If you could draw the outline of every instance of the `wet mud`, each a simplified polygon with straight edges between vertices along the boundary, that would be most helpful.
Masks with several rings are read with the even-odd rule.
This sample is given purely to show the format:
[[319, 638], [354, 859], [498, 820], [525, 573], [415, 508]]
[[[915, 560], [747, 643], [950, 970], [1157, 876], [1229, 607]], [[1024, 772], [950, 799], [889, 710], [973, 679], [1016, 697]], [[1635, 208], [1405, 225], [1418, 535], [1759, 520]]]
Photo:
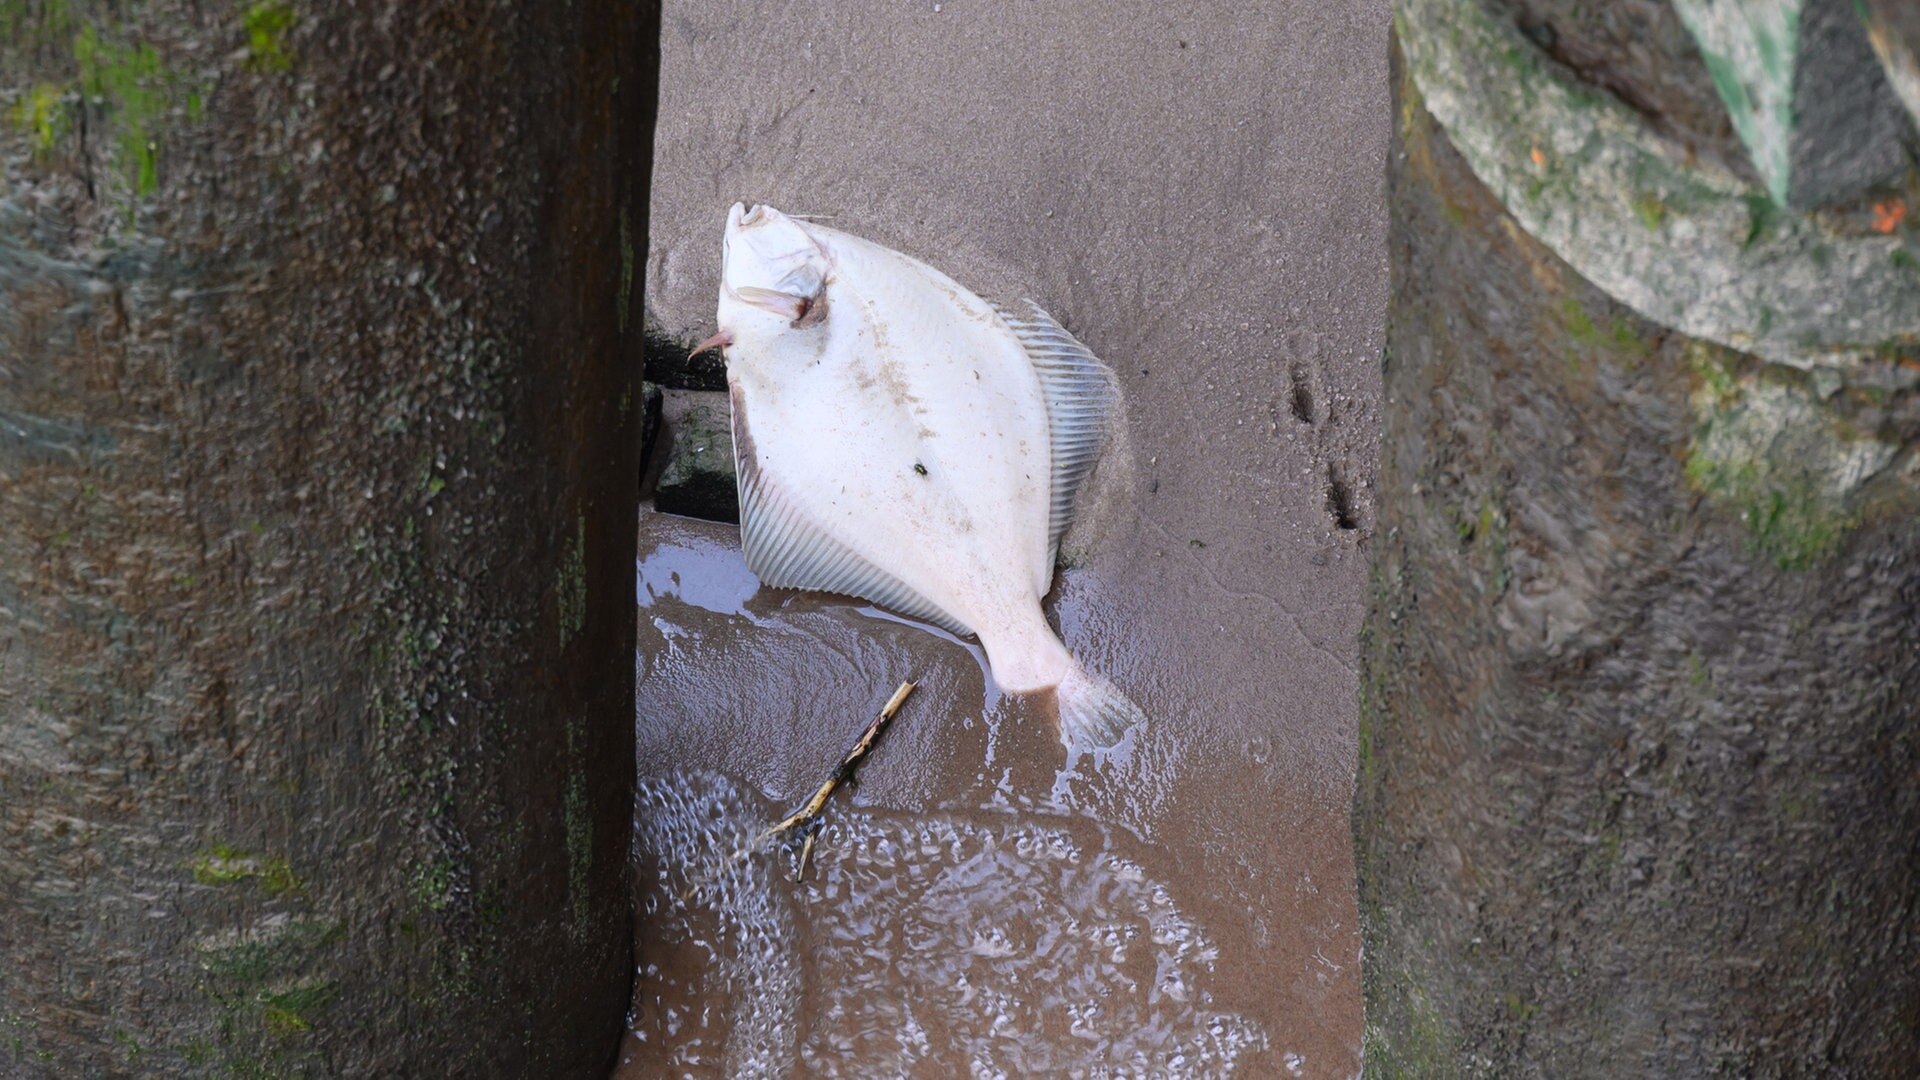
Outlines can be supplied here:
[[[1126, 447], [1102, 463], [1046, 609], [1076, 657], [1121, 685], [1150, 719], [1110, 755], [1068, 762], [1046, 704], [999, 694], [973, 644], [847, 598], [761, 589], [745, 568], [733, 526], [642, 513], [637, 604], [636, 997], [616, 1076], [1354, 1076], [1360, 1060], [1360, 985], [1349, 817], [1355, 750], [1357, 632], [1364, 603], [1384, 301], [1385, 6], [1285, 2], [1255, 11], [1196, 5], [840, 5], [736, 11], [667, 4], [645, 313], [652, 333], [690, 341], [711, 333], [723, 210], [734, 199], [770, 202], [925, 259], [987, 297], [1034, 297], [1116, 370], [1129, 416]], [[848, 792], [835, 797], [805, 881], [791, 852], [733, 860], [746, 840], [804, 800], [903, 679], [921, 683]], [[1112, 81], [1124, 72], [1135, 105], [1115, 110]]]
[[[641, 791], [636, 809], [637, 979], [631, 1029], [617, 1076], [1351, 1075], [1358, 1041], [1357, 960], [1342, 765], [1294, 759], [1296, 739], [1271, 724], [1283, 708], [1207, 724], [1181, 710], [1185, 679], [1136, 680], [1156, 666], [1129, 653], [1122, 622], [1085, 571], [1064, 572], [1055, 610], [1070, 647], [1124, 679], [1155, 721], [1101, 760], [1067, 761], [1046, 703], [999, 694], [975, 644], [847, 598], [760, 589], [742, 561], [733, 527], [649, 513], [642, 521], [638, 676]], [[920, 684], [850, 790], [832, 803], [804, 881], [793, 850], [738, 859], [755, 835], [807, 796], [902, 678]], [[1338, 711], [1302, 721], [1330, 726], [1350, 719]]]

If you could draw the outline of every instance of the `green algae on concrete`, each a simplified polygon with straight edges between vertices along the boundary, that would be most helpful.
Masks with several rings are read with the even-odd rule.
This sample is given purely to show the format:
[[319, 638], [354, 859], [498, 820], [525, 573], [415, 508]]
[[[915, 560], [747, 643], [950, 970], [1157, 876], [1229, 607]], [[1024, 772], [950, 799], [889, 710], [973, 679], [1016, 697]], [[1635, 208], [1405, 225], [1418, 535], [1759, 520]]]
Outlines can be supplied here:
[[210, 976], [250, 983], [289, 976], [302, 970], [327, 946], [339, 940], [342, 930], [338, 924], [325, 919], [305, 916], [274, 915], [250, 927], [201, 936], [192, 943], [200, 968]]
[[[630, 628], [590, 612], [562, 664], [545, 614], [568, 506], [586, 506], [597, 538], [633, 516], [633, 438], [606, 418], [634, 380], [612, 337], [615, 207], [601, 195], [644, 166], [649, 137], [605, 105], [605, 76], [645, 64], [647, 5], [450, 3], [394, 29], [360, 6], [305, 3], [0, 0], [0, 66], [15, 76], [0, 101], [0, 352], [18, 376], [0, 390], [2, 472], [18, 482], [0, 519], [0, 608], [0, 666], [23, 708], [0, 711], [0, 801], [35, 824], [10, 853], [37, 887], [17, 896], [37, 938], [0, 942], [0, 1013], [29, 1017], [31, 1031], [0, 1024], [0, 1076], [580, 1074], [616, 1036], [627, 987], [617, 831], [632, 769], [630, 699], [584, 675], [632, 653]], [[567, 934], [557, 731], [527, 719], [578, 715], [592, 843], [590, 934]], [[599, 559], [581, 590], [606, 605], [631, 594], [631, 560]], [[511, 418], [591, 411], [591, 421], [564, 435]], [[408, 894], [415, 866], [432, 867], [437, 911]], [[447, 155], [407, 152], [422, 115]], [[501, 1032], [526, 1000], [531, 1032]], [[558, 192], [555, 214], [520, 211]], [[111, 569], [137, 550], [140, 572]], [[142, 918], [159, 895], [168, 918]]]
[[1697, 345], [1688, 356], [1698, 381], [1691, 400], [1697, 424], [1684, 468], [1688, 483], [1745, 525], [1751, 546], [1784, 569], [1804, 569], [1834, 551], [1856, 521], [1857, 493], [1893, 461], [1900, 447], [1853, 428], [1820, 398], [1817, 379], [1796, 380], [1763, 370], [1735, 371], [1733, 358], [1713, 355], [1711, 347]]
[[122, 168], [126, 170], [136, 195], [143, 197], [153, 192], [158, 184], [158, 126], [171, 104], [171, 91], [180, 78], [165, 68], [153, 46], [143, 43], [124, 44], [103, 39], [91, 24], [74, 39], [74, 58], [79, 68], [81, 89], [89, 98], [106, 104], [109, 121], [117, 131], [117, 156]]
[[259, 855], [224, 844], [217, 844], [197, 857], [192, 866], [195, 881], [205, 885], [222, 885], [254, 880], [267, 893], [276, 895], [292, 892], [301, 888], [301, 883], [285, 857], [270, 855]]
[[301, 1034], [312, 1030], [314, 1023], [313, 1015], [335, 997], [335, 985], [325, 980], [304, 980], [261, 990], [254, 998], [261, 1010], [262, 1020], [269, 1031], [279, 1035]]
[[282, 72], [291, 70], [293, 57], [284, 40], [297, 22], [297, 16], [290, 6], [282, 0], [262, 0], [250, 7], [245, 13], [244, 24], [248, 42], [249, 62], [256, 70]]
[[55, 45], [63, 47], [71, 41], [77, 27], [77, 21], [68, 0], [0, 0], [0, 54], [12, 48], [24, 51]]
[[53, 149], [70, 126], [65, 92], [60, 87], [50, 83], [41, 83], [23, 93], [11, 112], [13, 123], [33, 136], [35, 148], [42, 153]]

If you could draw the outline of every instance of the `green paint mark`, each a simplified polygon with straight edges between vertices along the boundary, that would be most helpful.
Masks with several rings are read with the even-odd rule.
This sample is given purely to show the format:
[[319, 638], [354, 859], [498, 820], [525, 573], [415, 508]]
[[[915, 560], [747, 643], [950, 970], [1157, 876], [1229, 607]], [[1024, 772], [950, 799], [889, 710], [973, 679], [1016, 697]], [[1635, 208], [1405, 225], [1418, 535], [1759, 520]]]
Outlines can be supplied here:
[[68, 110], [63, 89], [50, 83], [42, 83], [25, 92], [12, 110], [13, 123], [33, 137], [36, 151], [43, 153], [51, 150], [68, 129]]
[[297, 17], [289, 5], [281, 0], [262, 0], [250, 7], [243, 18], [248, 41], [249, 65], [256, 70], [272, 72], [284, 72], [291, 69], [294, 58], [286, 46], [285, 37], [297, 23]]
[[559, 639], [562, 650], [584, 627], [586, 611], [585, 548], [584, 515], [577, 515], [576, 534], [565, 555], [556, 585], [556, 593], [559, 617]]
[[219, 844], [201, 854], [191, 866], [196, 881], [205, 885], [224, 885], [251, 880], [271, 895], [280, 895], [302, 889], [302, 885], [285, 857], [256, 855], [224, 844]]
[[1711, 79], [1740, 138], [1774, 202], [1784, 206], [1790, 184], [1791, 150], [1795, 119], [1792, 102], [1801, 0], [1761, 0], [1736, 4], [1717, 4], [1708, 0], [1675, 0], [1674, 8], [1696, 42]]

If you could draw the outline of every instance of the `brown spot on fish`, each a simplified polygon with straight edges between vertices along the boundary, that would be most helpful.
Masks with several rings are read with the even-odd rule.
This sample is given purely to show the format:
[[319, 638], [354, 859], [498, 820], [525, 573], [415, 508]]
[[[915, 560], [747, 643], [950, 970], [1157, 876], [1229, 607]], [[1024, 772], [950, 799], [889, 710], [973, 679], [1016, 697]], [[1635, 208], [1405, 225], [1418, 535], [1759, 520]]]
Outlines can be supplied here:
[[911, 409], [920, 403], [918, 396], [912, 393], [905, 373], [896, 360], [889, 358], [881, 362], [875, 376], [878, 381], [892, 398], [894, 402], [903, 408]]

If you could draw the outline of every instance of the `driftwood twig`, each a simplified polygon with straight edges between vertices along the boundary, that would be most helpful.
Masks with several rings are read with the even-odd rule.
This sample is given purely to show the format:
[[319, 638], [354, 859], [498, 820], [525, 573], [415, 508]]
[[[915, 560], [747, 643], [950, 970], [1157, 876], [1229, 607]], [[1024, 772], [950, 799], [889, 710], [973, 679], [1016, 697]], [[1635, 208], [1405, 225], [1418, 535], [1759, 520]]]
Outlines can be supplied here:
[[[775, 840], [796, 834], [803, 836], [798, 872], [798, 880], [804, 880], [815, 845], [820, 818], [830, 798], [839, 787], [853, 780], [858, 766], [871, 752], [904, 702], [916, 688], [916, 683], [906, 680], [896, 690], [879, 713], [867, 726], [833, 771], [801, 808], [762, 832], [749, 844], [733, 855], [733, 862], [744, 861], [756, 852], [768, 849]], [[680, 895], [683, 901], [690, 898], [704, 882], [695, 882]]]

